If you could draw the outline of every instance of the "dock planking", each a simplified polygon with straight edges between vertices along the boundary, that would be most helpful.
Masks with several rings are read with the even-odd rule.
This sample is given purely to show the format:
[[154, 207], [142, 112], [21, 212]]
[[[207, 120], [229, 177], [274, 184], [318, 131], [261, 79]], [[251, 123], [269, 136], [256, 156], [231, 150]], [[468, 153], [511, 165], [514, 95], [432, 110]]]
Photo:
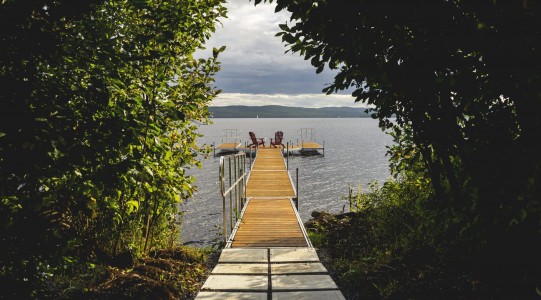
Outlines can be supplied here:
[[241, 146], [241, 144], [239, 143], [223, 143], [214, 148], [219, 149], [235, 149]]
[[307, 150], [308, 149], [323, 149], [324, 147], [318, 143], [314, 142], [303, 142], [301, 146], [302, 148]]
[[232, 248], [241, 247], [307, 247], [306, 241], [299, 224], [290, 199], [289, 198], [277, 199], [264, 199], [252, 198], [249, 202], [233, 241]]
[[255, 161], [246, 186], [246, 195], [249, 200], [233, 238], [231, 248], [241, 247], [307, 247], [308, 243], [304, 234], [292, 200], [296, 195], [280, 149], [276, 148], [259, 148]]

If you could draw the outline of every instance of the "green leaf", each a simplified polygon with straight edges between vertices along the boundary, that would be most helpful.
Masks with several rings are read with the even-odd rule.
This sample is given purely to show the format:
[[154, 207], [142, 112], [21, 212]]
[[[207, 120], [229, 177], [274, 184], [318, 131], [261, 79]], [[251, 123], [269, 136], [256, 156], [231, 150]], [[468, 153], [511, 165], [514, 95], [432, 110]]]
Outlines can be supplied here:
[[139, 208], [139, 202], [135, 200], [131, 200], [126, 202], [127, 210], [128, 213], [132, 213], [138, 210]]
[[282, 40], [289, 44], [293, 44], [296, 42], [296, 38], [293, 35], [289, 34], [285, 34], [282, 36]]
[[311, 62], [312, 66], [317, 67], [318, 67], [322, 64], [321, 63], [319, 59], [319, 56], [314, 56], [311, 60]]

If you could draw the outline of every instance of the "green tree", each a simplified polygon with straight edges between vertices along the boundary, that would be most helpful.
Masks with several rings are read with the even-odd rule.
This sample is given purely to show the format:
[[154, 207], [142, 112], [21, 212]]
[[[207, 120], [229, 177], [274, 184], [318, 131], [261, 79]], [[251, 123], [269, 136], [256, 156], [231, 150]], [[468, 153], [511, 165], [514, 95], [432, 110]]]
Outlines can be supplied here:
[[220, 92], [212, 88], [213, 76], [219, 69], [218, 55], [223, 49], [215, 49], [210, 59], [194, 59], [192, 55], [213, 32], [218, 18], [226, 15], [224, 0], [197, 0], [147, 1], [125, 0], [121, 1], [5, 1], [0, 4], [1, 35], [0, 66], [0, 216], [0, 275], [5, 295], [38, 295], [43, 282], [55, 273], [92, 261], [111, 262], [121, 253], [137, 255], [155, 246], [161, 246], [176, 240], [177, 206], [193, 193], [192, 179], [185, 174], [185, 169], [198, 164], [196, 156], [206, 150], [196, 147], [196, 121], [206, 121], [208, 116], [207, 104]]
[[[291, 23], [280, 26], [283, 31], [278, 34], [291, 50], [310, 60], [318, 73], [326, 67], [338, 70], [334, 82], [323, 91], [331, 93], [352, 88], [355, 99], [375, 106], [374, 117], [379, 118], [381, 128], [395, 127], [399, 137], [412, 140], [416, 153], [422, 157], [434, 188], [433, 210], [448, 211], [455, 225], [448, 231], [447, 242], [456, 241], [456, 245], [449, 245], [449, 255], [455, 255], [461, 260], [493, 262], [490, 267], [500, 272], [519, 269], [514, 276], [528, 269], [539, 275], [541, 247], [535, 241], [539, 241], [541, 212], [540, 198], [541, 166], [539, 133], [541, 129], [541, 78], [538, 66], [541, 62], [541, 4], [533, 1], [421, 1], [371, 0], [339, 1], [277, 0], [277, 11], [287, 9], [291, 14]], [[404, 128], [412, 128], [412, 135], [400, 135]], [[525, 281], [530, 282], [536, 275], [530, 274]]]

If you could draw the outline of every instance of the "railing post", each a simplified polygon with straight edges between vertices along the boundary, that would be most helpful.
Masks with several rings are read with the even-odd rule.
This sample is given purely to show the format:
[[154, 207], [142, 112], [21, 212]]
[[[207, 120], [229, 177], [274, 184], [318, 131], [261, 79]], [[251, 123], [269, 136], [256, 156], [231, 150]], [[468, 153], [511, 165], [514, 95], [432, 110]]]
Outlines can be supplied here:
[[222, 156], [220, 159], [220, 181], [222, 193], [223, 215], [222, 214], [223, 220], [223, 228], [224, 244], [227, 243], [227, 232], [226, 201], [226, 196], [224, 192], [225, 190], [225, 176], [224, 163], [224, 159]]
[[296, 195], [296, 206], [298, 212], [299, 210], [299, 169], [297, 166], [296, 171]]
[[249, 155], [249, 161], [251, 167], [251, 159], [252, 155], [251, 154], [251, 150], [248, 146], [247, 142], [245, 142], [245, 149], [248, 151]]
[[[230, 231], [234, 230], [233, 229], [232, 222], [232, 194], [230, 191], [229, 196], [229, 211], [230, 227]], [[228, 157], [229, 173], [229, 187], [233, 186], [232, 185], [232, 180], [231, 161], [231, 156]]]
[[[236, 224], [238, 213], [238, 203], [239, 193], [238, 186], [239, 185], [235, 184], [235, 190], [234, 188], [235, 194], [234, 196], [235, 200], [235, 222]], [[237, 182], [238, 178], [238, 168], [239, 168], [238, 164], [241, 158], [237, 159], [237, 156], [234, 156], [234, 163], [235, 167], [234, 172], [235, 178], [234, 182]]]
[[[247, 199], [247, 177], [246, 179], [247, 174], [247, 170], [245, 168], [244, 173], [244, 198], [246, 202]], [[244, 204], [243, 205], [244, 207]]]
[[289, 170], [289, 142], [287, 142], [286, 157], [287, 157], [286, 162], [286, 169]]
[[[222, 197], [223, 228], [224, 242], [227, 246], [229, 236], [228, 235], [228, 227], [230, 228], [229, 232], [232, 233], [235, 225], [238, 221], [238, 213], [240, 213], [243, 199], [243, 196], [246, 197], [246, 155], [242, 153], [220, 157], [220, 168], [219, 172], [220, 180], [220, 186]], [[229, 227], [228, 224], [226, 198], [229, 193]], [[226, 172], [224, 168], [229, 167], [229, 185], [226, 187]], [[231, 160], [231, 156], [233, 156], [233, 163]], [[234, 205], [233, 204], [233, 197], [235, 198]], [[233, 214], [235, 211], [235, 217], [233, 218]], [[235, 171], [231, 169], [235, 167]], [[226, 165], [226, 158], [227, 160], [227, 166]], [[233, 223], [233, 219], [236, 221]]]
[[242, 158], [243, 162], [242, 166], [243, 166], [242, 172], [241, 173], [243, 177], [242, 184], [243, 197], [242, 201], [241, 202], [241, 211], [244, 207], [244, 206], [246, 199], [246, 156], [245, 154]]

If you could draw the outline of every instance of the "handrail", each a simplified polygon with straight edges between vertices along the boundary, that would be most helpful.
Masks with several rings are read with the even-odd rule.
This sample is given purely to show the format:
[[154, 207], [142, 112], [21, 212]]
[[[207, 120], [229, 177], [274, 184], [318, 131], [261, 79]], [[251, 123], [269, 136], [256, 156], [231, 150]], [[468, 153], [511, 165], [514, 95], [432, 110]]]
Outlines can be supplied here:
[[[247, 177], [246, 166], [246, 156], [243, 152], [231, 155], [220, 157], [220, 168], [219, 172], [220, 180], [220, 186], [222, 198], [223, 210], [223, 231], [224, 241], [226, 244], [228, 239], [227, 230], [228, 224], [227, 211], [229, 211], [229, 232], [233, 232], [233, 227], [239, 218], [239, 214], [243, 207], [246, 197], [246, 181]], [[229, 195], [229, 208], [226, 204], [226, 199]], [[228, 185], [226, 185], [226, 179], [228, 179]], [[233, 211], [236, 214], [233, 216]], [[228, 171], [226, 174], [226, 167]]]

